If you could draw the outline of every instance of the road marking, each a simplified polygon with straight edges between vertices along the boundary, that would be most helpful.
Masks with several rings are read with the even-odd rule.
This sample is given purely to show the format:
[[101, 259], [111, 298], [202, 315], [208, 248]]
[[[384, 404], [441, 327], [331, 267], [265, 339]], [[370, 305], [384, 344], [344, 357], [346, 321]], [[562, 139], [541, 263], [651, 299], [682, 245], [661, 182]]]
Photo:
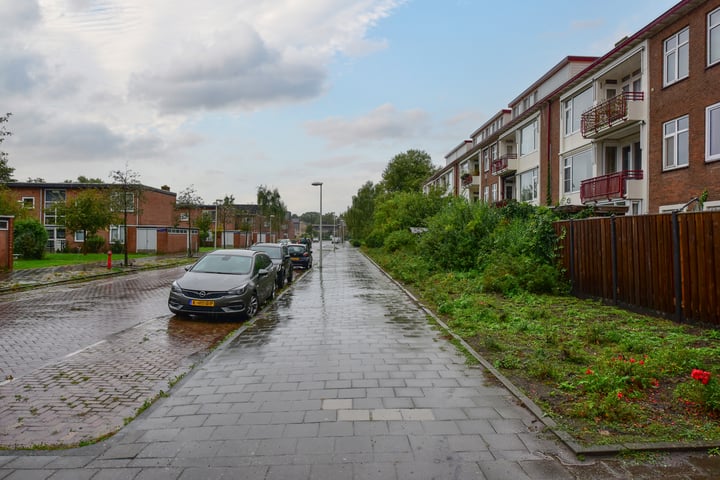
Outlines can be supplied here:
[[107, 342], [106, 340], [102, 340], [76, 351], [66, 355], [64, 358], [66, 359], [78, 354], [84, 351], [99, 345]]

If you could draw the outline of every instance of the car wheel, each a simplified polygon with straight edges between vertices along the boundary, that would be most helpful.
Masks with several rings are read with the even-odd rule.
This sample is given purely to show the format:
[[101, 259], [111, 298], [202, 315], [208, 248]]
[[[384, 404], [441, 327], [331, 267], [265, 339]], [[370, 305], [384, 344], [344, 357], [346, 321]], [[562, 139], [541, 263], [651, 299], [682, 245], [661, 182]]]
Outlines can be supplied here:
[[255, 316], [259, 308], [259, 304], [257, 294], [253, 293], [250, 299], [246, 308], [246, 317], [249, 319]]

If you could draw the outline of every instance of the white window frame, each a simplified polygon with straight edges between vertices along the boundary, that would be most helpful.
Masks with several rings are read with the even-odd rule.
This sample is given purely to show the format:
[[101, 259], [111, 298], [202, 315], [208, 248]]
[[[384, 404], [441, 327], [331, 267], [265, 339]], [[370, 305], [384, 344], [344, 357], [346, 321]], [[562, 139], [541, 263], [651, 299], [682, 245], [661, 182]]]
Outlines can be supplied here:
[[77, 231], [75, 232], [74, 233], [74, 241], [77, 243], [84, 243], [85, 239], [84, 231]]
[[[668, 86], [677, 82], [689, 76], [689, 26], [674, 34], [667, 38], [663, 43], [664, 58], [663, 65], [663, 85]], [[668, 70], [668, 65], [672, 61], [673, 71], [673, 76], [669, 79]], [[685, 73], [681, 76], [680, 72], [681, 66], [685, 66]], [[681, 36], [686, 33], [687, 39], [681, 42]], [[668, 47], [669, 42], [674, 42], [674, 47]], [[680, 61], [682, 56], [685, 61]]]
[[491, 196], [492, 202], [498, 202], [498, 187], [497, 183], [493, 183], [492, 185], [491, 192]]
[[[537, 118], [531, 122], [527, 124], [520, 128], [519, 132], [520, 136], [520, 156], [530, 155], [538, 150], [538, 125]], [[525, 145], [525, 138], [528, 133], [531, 133], [532, 137], [532, 145]], [[528, 146], [530, 149], [526, 151], [523, 149]]]
[[[529, 203], [537, 201], [538, 197], [538, 167], [536, 167], [521, 173], [522, 174], [517, 175], [519, 200], [522, 202], [527, 202]], [[523, 196], [524, 187], [523, 180], [524, 177], [529, 178], [532, 183], [531, 193], [531, 197], [525, 198]]]
[[[663, 123], [663, 153], [662, 158], [664, 171], [687, 167], [689, 163], [689, 115], [683, 116]], [[685, 139], [685, 149], [688, 153], [685, 163], [679, 163], [680, 141], [681, 137]], [[672, 142], [672, 163], [668, 164], [668, 148], [667, 150], [668, 141]], [[687, 128], [680, 128], [680, 122], [687, 119], [688, 123]], [[674, 127], [672, 131], [668, 132], [666, 128], [670, 126]]]
[[125, 244], [125, 234], [126, 228], [122, 225], [112, 225], [109, 229], [110, 233], [109, 238], [109, 243], [112, 244], [117, 241], [121, 244]]
[[0, 219], [0, 230], [9, 230], [9, 220], [4, 219]]
[[[571, 135], [580, 131], [581, 123], [581, 117], [582, 113], [592, 106], [593, 100], [593, 94], [592, 87], [589, 87], [568, 99], [564, 103], [564, 128], [565, 136]], [[589, 94], [590, 97], [586, 107], [582, 109], [582, 105], [576, 105], [577, 101], [585, 94]]]
[[[581, 181], [592, 177], [592, 171], [593, 155], [592, 149], [586, 149], [563, 158], [563, 193], [568, 194], [580, 192]], [[577, 178], [577, 185], [574, 185], [575, 176], [578, 172], [576, 171], [579, 164], [576, 164], [576, 160], [580, 160], [582, 155], [589, 154], [587, 172], [589, 176], [585, 178]]]
[[[717, 103], [706, 108], [706, 130], [705, 134], [706, 142], [706, 147], [705, 162], [711, 162], [720, 160], [720, 103]], [[713, 118], [717, 121], [713, 124]]]
[[[707, 27], [707, 62], [708, 66], [714, 65], [720, 62], [720, 8], [717, 8], [708, 14]], [[712, 41], [714, 37], [717, 49], [714, 53], [712, 49], [713, 45]]]
[[489, 201], [489, 187], [490, 186], [486, 185], [483, 190], [483, 199], [485, 203], [488, 203]]
[[[179, 220], [182, 221], [187, 221], [189, 220], [189, 216], [187, 212], [181, 212], [179, 216]], [[213, 213], [214, 215], [214, 212]]]
[[35, 208], [35, 198], [33, 197], [22, 197], [20, 201], [20, 202], [25, 210], [26, 209], [31, 210]]

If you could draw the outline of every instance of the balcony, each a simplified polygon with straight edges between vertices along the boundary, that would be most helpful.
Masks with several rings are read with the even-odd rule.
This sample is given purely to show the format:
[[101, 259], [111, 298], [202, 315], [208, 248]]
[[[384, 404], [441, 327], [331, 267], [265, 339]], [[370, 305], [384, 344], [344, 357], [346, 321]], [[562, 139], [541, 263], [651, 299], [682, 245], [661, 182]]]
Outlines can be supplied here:
[[491, 169], [492, 176], [493, 175], [499, 176], [503, 177], [511, 175], [515, 173], [517, 169], [517, 154], [507, 154], [492, 162]]
[[643, 180], [643, 170], [626, 170], [581, 181], [580, 195], [582, 203], [604, 200], [608, 200], [625, 198], [627, 191], [627, 180]]
[[581, 116], [581, 133], [584, 138], [596, 138], [602, 134], [606, 134], [623, 126], [629, 121], [637, 121], [642, 120], [643, 113], [640, 102], [644, 101], [644, 92], [624, 92], [585, 112]]

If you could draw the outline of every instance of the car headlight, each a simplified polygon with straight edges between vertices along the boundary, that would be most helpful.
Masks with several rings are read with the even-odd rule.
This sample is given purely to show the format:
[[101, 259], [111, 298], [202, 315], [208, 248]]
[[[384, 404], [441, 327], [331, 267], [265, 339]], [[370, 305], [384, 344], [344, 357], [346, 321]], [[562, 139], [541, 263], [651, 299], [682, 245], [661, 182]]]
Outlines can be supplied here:
[[177, 282], [178, 281], [173, 281], [171, 287], [172, 292], [181, 293], [184, 291], [182, 289]]
[[247, 284], [228, 290], [228, 293], [232, 295], [241, 295], [245, 293], [247, 289]]

